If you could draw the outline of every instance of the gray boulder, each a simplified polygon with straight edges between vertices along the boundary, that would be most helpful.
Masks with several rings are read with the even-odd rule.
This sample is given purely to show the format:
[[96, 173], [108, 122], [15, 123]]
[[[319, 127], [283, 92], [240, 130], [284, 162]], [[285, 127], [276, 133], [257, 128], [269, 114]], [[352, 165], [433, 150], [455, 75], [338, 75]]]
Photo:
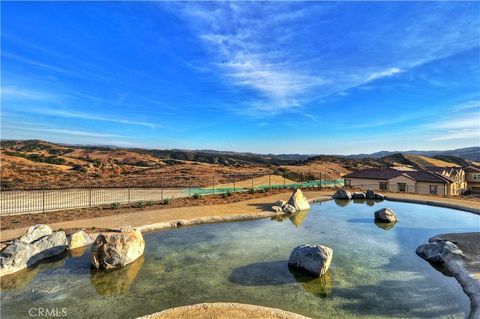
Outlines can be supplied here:
[[352, 198], [355, 199], [366, 199], [366, 197], [365, 193], [361, 192], [355, 192], [352, 194]]
[[64, 252], [68, 244], [66, 236], [62, 230], [57, 232], [54, 232], [50, 235], [44, 236], [32, 242], [28, 243], [22, 240], [15, 240], [0, 252], [0, 277], [4, 275], [10, 274], [34, 265], [41, 260], [58, 255]]
[[291, 267], [299, 269], [317, 277], [322, 275], [326, 273], [330, 265], [332, 258], [333, 254], [333, 250], [328, 247], [320, 245], [312, 245], [304, 244], [306, 245], [301, 245], [295, 248], [292, 252], [289, 259], [288, 264]]
[[332, 195], [333, 199], [345, 199], [350, 200], [352, 197], [351, 193], [348, 191], [341, 189], [339, 190], [337, 190], [333, 196]]
[[292, 214], [296, 213], [297, 211], [295, 207], [289, 204], [287, 204], [283, 206], [283, 212], [287, 213]]
[[437, 264], [442, 264], [446, 262], [450, 258], [464, 258], [463, 252], [453, 243], [449, 241], [435, 241], [419, 246], [416, 250], [416, 254], [422, 258], [430, 262]]
[[373, 190], [369, 189], [368, 189], [366, 193], [366, 198], [369, 199], [375, 199], [375, 192]]
[[300, 189], [296, 189], [293, 193], [289, 199], [288, 204], [293, 205], [291, 206], [295, 207], [296, 211], [300, 211], [310, 209], [310, 206], [308, 201]]
[[385, 223], [394, 223], [398, 221], [398, 219], [392, 210], [388, 208], [384, 208], [379, 210], [374, 213], [375, 219], [376, 222]]
[[53, 234], [52, 233], [52, 229], [47, 225], [39, 224], [38, 225], [34, 225], [30, 227], [24, 235], [19, 238], [19, 240], [26, 243], [30, 243], [42, 237]]

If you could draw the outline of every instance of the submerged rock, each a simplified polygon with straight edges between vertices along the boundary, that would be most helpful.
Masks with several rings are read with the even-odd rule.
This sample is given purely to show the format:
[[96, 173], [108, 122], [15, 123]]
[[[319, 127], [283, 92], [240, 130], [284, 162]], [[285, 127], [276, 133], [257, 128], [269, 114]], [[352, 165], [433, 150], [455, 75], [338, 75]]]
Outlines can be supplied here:
[[384, 208], [379, 210], [374, 213], [376, 222], [387, 223], [396, 223], [398, 220], [396, 216], [392, 210], [388, 208]]
[[70, 250], [82, 247], [87, 246], [93, 243], [93, 239], [84, 231], [78, 231], [76, 232], [71, 234], [67, 236], [69, 244], [69, 248]]
[[355, 199], [366, 199], [366, 197], [365, 193], [361, 192], [355, 192], [352, 194], [352, 198]]
[[333, 196], [332, 195], [333, 199], [343, 199], [350, 200], [352, 197], [351, 193], [348, 191], [341, 189], [339, 190], [337, 190]]
[[283, 212], [287, 213], [292, 214], [296, 213], [297, 211], [295, 207], [289, 204], [286, 204], [283, 208]]
[[416, 250], [416, 254], [422, 258], [430, 262], [437, 264], [442, 264], [446, 262], [448, 258], [463, 258], [464, 256], [462, 251], [453, 243], [449, 241], [435, 241], [419, 246]]
[[298, 211], [310, 209], [310, 206], [308, 201], [300, 189], [296, 189], [291, 196], [288, 202], [288, 204], [293, 206]]
[[[63, 231], [54, 232], [48, 235], [38, 238], [39, 234], [49, 232], [31, 231], [32, 227], [25, 235], [21, 237], [23, 240], [15, 240], [2, 250], [0, 254], [0, 276], [10, 274], [31, 266], [43, 259], [58, 255], [64, 252], [68, 244], [66, 236]], [[25, 242], [24, 240], [30, 240], [33, 238], [37, 238], [37, 239], [29, 243]]]
[[330, 265], [333, 254], [333, 250], [328, 247], [320, 245], [309, 245], [305, 244], [297, 247], [293, 250], [290, 256], [288, 263], [289, 266], [295, 268], [308, 272], [310, 274], [318, 277], [326, 273]]
[[129, 227], [118, 231], [119, 232], [112, 232], [99, 234], [92, 246], [91, 265], [97, 269], [112, 269], [125, 266], [143, 255], [145, 244], [143, 237], [140, 231]]

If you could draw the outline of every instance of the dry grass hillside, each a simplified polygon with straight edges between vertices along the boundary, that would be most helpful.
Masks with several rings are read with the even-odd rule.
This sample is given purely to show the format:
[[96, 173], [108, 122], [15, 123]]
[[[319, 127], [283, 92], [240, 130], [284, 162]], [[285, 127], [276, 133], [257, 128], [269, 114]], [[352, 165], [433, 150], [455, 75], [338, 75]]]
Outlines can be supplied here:
[[[2, 188], [63, 187], [86, 186], [190, 186], [207, 187], [213, 185], [229, 184], [245, 180], [247, 184], [251, 184], [251, 178], [256, 178], [253, 184], [268, 182], [268, 174], [278, 175], [271, 184], [281, 184], [284, 176], [288, 181], [303, 181], [317, 179], [337, 179], [350, 172], [370, 167], [386, 167], [396, 165], [402, 165], [417, 168], [434, 165], [441, 166], [455, 166], [452, 162], [421, 156], [396, 154], [377, 159], [353, 159], [341, 156], [310, 156], [293, 154], [285, 155], [268, 155], [244, 153], [208, 151], [122, 149], [111, 147], [95, 147], [64, 145], [35, 140], [27, 141], [2, 141], [0, 152], [1, 160], [1, 176]], [[458, 162], [464, 159], [445, 157], [452, 158]]]

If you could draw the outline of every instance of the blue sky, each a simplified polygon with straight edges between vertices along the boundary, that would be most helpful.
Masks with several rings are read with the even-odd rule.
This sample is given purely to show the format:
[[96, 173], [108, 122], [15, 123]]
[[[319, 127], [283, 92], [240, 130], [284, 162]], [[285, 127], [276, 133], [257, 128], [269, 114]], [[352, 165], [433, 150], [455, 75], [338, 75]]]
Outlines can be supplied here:
[[479, 145], [480, 113], [480, 3], [476, 2], [274, 2], [1, 2], [1, 21], [1, 134], [4, 139], [42, 139], [56, 142], [90, 144], [108, 144], [129, 147], [210, 149], [275, 153], [325, 153], [346, 154], [384, 150], [445, 149]]

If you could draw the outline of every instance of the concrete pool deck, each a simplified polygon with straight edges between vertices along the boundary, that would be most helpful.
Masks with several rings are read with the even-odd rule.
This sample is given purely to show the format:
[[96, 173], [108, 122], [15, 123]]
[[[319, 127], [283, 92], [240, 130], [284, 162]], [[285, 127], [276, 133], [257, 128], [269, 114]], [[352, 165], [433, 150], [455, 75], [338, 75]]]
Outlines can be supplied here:
[[[158, 209], [147, 210], [136, 212], [92, 218], [53, 223], [48, 225], [54, 230], [63, 229], [119, 228], [126, 226], [138, 227], [143, 231], [149, 231], [157, 229], [193, 224], [227, 221], [254, 219], [271, 217], [278, 214], [271, 211], [272, 204], [277, 200], [287, 200], [291, 193], [279, 193], [270, 196], [227, 204]], [[416, 203], [456, 209], [480, 214], [480, 201], [473, 199], [455, 198], [403, 193], [385, 193], [387, 200]], [[4, 241], [19, 238], [29, 227], [21, 227], [13, 229], [4, 230], [0, 231], [0, 241]], [[305, 196], [312, 201], [330, 199], [334, 192], [330, 189], [320, 191], [304, 191]]]

